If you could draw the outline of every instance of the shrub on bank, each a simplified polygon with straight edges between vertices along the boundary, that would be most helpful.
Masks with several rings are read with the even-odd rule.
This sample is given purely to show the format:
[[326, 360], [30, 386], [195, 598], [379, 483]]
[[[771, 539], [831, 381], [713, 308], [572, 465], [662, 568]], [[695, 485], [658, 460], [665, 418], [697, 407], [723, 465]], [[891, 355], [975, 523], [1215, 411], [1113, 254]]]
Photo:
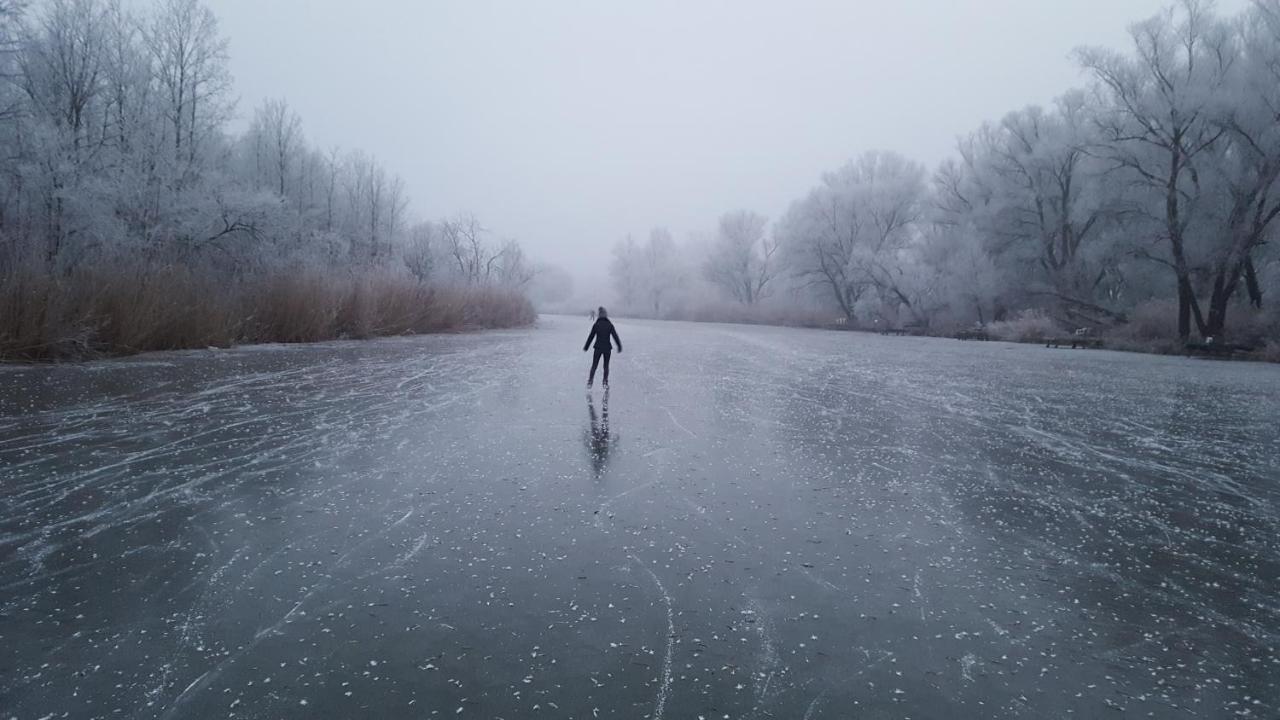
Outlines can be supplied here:
[[0, 360], [56, 360], [249, 343], [278, 342], [293, 343], [482, 328], [513, 327], [532, 324], [536, 313], [521, 293], [497, 288], [431, 287], [401, 277], [337, 278], [319, 274], [282, 275], [221, 285], [179, 270], [159, 273], [85, 272], [58, 279], [36, 276], [14, 277], [0, 284]]
[[1274, 304], [1268, 304], [1260, 309], [1249, 307], [1235, 309], [1227, 316], [1226, 336], [1229, 341], [1243, 345], [1262, 348], [1271, 342], [1280, 342], [1280, 314]]
[[[1107, 329], [1104, 336], [1107, 347], [1120, 350], [1161, 354], [1182, 354], [1186, 352], [1186, 343], [1178, 337], [1176, 324], [1177, 308], [1173, 301], [1153, 300], [1138, 305], [1129, 314], [1126, 322]], [[1280, 360], [1275, 348], [1280, 347], [1280, 314], [1270, 308], [1258, 309], [1239, 307], [1230, 314], [1224, 335], [1219, 341], [1256, 349], [1255, 358], [1275, 362]]]
[[996, 339], [1014, 342], [1038, 342], [1053, 337], [1069, 334], [1051, 318], [1041, 310], [1035, 309], [1029, 309], [1021, 312], [1011, 320], [990, 323], [987, 327], [987, 332]]
[[1267, 362], [1276, 363], [1280, 363], [1280, 340], [1270, 340], [1258, 353], [1258, 359]]
[[1151, 300], [1138, 305], [1128, 314], [1127, 322], [1115, 325], [1105, 330], [1103, 337], [1106, 347], [1119, 350], [1160, 354], [1176, 354], [1183, 351], [1183, 344], [1178, 340], [1176, 322], [1177, 312], [1176, 303], [1166, 300]]

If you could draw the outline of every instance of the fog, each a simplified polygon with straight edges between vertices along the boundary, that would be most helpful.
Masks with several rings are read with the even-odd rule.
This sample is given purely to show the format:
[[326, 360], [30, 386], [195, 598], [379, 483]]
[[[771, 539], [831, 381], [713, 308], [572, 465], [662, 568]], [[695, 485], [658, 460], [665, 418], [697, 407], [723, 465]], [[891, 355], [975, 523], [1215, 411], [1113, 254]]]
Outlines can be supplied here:
[[1280, 717], [1280, 475], [1280, 0], [696, 2], [172, 0], [0, 0], [0, 704], [4, 717], [378, 717], [770, 718], [920, 717]]
[[0, 271], [1, 355], [52, 357], [105, 347], [113, 351], [352, 337], [531, 322], [538, 312], [582, 313], [602, 303], [627, 317], [782, 324], [951, 335], [973, 330], [1013, 341], [1082, 334], [1128, 349], [1170, 352], [1229, 339], [1232, 347], [1280, 356], [1280, 316], [1267, 300], [1280, 292], [1280, 125], [1280, 0], [1090, 2], [1050, 6], [1020, 2], [825, 4], [320, 3], [175, 0], [0, 2]]
[[[532, 256], [570, 268], [582, 290], [606, 274], [610, 246], [628, 233], [642, 235], [655, 225], [668, 227], [679, 241], [694, 232], [712, 233], [720, 213], [745, 208], [776, 218], [826, 171], [869, 149], [894, 150], [932, 167], [954, 152], [956, 137], [1025, 104], [1044, 104], [1084, 79], [1069, 53], [1079, 45], [1128, 46], [1127, 25], [1164, 7], [1162, 0], [1088, 0], [1054, 3], [995, 0], [878, 2], [728, 2], [558, 3], [295, 0], [213, 0], [210, 4], [230, 42], [230, 59], [244, 123], [263, 99], [285, 97], [304, 120], [306, 137], [323, 147], [359, 145], [404, 177], [415, 214], [435, 218], [470, 210], [498, 235], [518, 238]], [[1223, 14], [1245, 7], [1244, 0], [1218, 3]]]

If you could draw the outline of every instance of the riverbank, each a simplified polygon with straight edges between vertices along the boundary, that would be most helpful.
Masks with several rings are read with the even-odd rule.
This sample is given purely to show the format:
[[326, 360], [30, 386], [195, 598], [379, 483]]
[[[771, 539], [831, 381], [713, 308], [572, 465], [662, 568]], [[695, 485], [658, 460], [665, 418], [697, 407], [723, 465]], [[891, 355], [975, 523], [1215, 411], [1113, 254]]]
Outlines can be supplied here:
[[[979, 339], [1028, 344], [1043, 344], [1054, 338], [1072, 337], [1077, 329], [1064, 327], [1042, 313], [1030, 311], [1008, 320], [988, 323], [979, 330], [949, 324], [927, 327], [910, 324], [895, 326], [868, 326], [851, 324], [831, 312], [807, 308], [729, 305], [712, 305], [695, 308], [683, 308], [663, 314], [663, 320], [839, 330], [896, 335], [911, 335], [944, 338]], [[1089, 329], [1087, 337], [1101, 344], [1094, 346], [1119, 351], [1154, 355], [1175, 356], [1192, 354], [1259, 362], [1280, 363], [1280, 333], [1275, 329], [1277, 318], [1259, 311], [1247, 316], [1241, 313], [1234, 317], [1231, 337], [1238, 339], [1231, 344], [1249, 347], [1248, 351], [1236, 351], [1226, 355], [1198, 352], [1194, 349], [1204, 343], [1188, 343], [1178, 338], [1168, 320], [1168, 314], [1148, 307], [1139, 309], [1129, 322], [1099, 329]]]

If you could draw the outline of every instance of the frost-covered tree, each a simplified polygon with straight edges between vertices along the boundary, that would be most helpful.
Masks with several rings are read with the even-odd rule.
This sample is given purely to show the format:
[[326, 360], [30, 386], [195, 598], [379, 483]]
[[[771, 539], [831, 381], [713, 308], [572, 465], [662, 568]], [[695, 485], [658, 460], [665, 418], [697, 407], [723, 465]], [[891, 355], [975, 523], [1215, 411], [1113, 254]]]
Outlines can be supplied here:
[[873, 290], [891, 302], [911, 304], [900, 286], [899, 263], [918, 229], [927, 198], [923, 167], [894, 153], [870, 152], [822, 177], [822, 183], [803, 199], [794, 203], [780, 222], [777, 233], [789, 267], [802, 282], [821, 289], [850, 321], [858, 320], [857, 308], [865, 293]]
[[1211, 182], [1221, 190], [1219, 236], [1208, 258], [1209, 310], [1202, 332], [1212, 336], [1224, 333], [1228, 306], [1242, 282], [1252, 305], [1261, 308], [1263, 300], [1262, 286], [1258, 280], [1257, 264], [1280, 216], [1280, 0], [1259, 0], [1235, 24], [1239, 34], [1240, 58], [1225, 89], [1227, 99], [1215, 114], [1214, 123], [1224, 133], [1222, 149], [1212, 166]]
[[[105, 0], [47, 0], [27, 4], [0, 0], [0, 229], [0, 282], [16, 273], [66, 277], [82, 270], [145, 274], [178, 268], [195, 273], [227, 272], [229, 283], [289, 267], [326, 272], [406, 272], [422, 279], [444, 265], [444, 224], [433, 226], [431, 253], [422, 252], [422, 238], [411, 238], [408, 199], [403, 181], [372, 157], [358, 151], [322, 151], [307, 145], [301, 118], [281, 99], [262, 103], [243, 136], [230, 133], [227, 125], [234, 107], [227, 64], [227, 44], [211, 11], [196, 0], [162, 0], [149, 8]], [[530, 271], [522, 251], [513, 243], [486, 243], [480, 263], [489, 266], [485, 281], [525, 284]], [[476, 273], [462, 273], [461, 282], [476, 281]]]
[[721, 217], [716, 237], [708, 255], [702, 265], [703, 276], [710, 282], [734, 300], [746, 305], [753, 305], [768, 295], [771, 282], [778, 271], [776, 258], [777, 242], [766, 234], [768, 220], [764, 216], [746, 210], [728, 213]]
[[656, 227], [651, 230], [648, 240], [642, 248], [640, 253], [642, 274], [641, 283], [644, 290], [647, 303], [654, 317], [661, 317], [665, 307], [664, 302], [669, 299], [671, 292], [681, 284], [684, 279], [683, 271], [679, 261], [678, 250], [670, 232], [666, 228]]
[[297, 172], [301, 170], [303, 137], [301, 132], [302, 120], [282, 99], [267, 99], [255, 112], [247, 141], [251, 145], [254, 158], [254, 171], [260, 182], [274, 190], [281, 198], [288, 197], [290, 183], [294, 181]]
[[[1180, 336], [1217, 337], [1240, 329], [1256, 337], [1277, 322], [1259, 311], [1280, 282], [1280, 261], [1274, 240], [1280, 197], [1280, 0], [1257, 0], [1234, 18], [1218, 17], [1207, 0], [1177, 0], [1172, 7], [1130, 28], [1131, 50], [1082, 49], [1077, 54], [1091, 81], [1085, 90], [1068, 90], [1047, 107], [1030, 106], [983, 125], [959, 141], [956, 156], [943, 162], [926, 184], [922, 167], [893, 153], [869, 153], [822, 177], [821, 183], [794, 202], [772, 229], [779, 248], [765, 275], [781, 267], [797, 299], [810, 294], [855, 323], [992, 322], [1032, 309], [1067, 327], [1123, 325], [1137, 309], [1145, 319], [1164, 311]], [[744, 305], [756, 304], [764, 290], [759, 271], [767, 254], [763, 217], [746, 212], [726, 215], [713, 238], [696, 249], [700, 279]], [[671, 305], [672, 289], [652, 282], [680, 276], [684, 251], [651, 253], [651, 248], [628, 239], [615, 245], [611, 275], [624, 303], [658, 315]], [[714, 307], [709, 290], [684, 283], [675, 304], [683, 311], [692, 298]], [[652, 270], [654, 257], [676, 258], [666, 273]], [[1246, 316], [1233, 326], [1233, 312]]]
[[513, 239], [506, 239], [500, 245], [498, 251], [499, 260], [494, 279], [501, 287], [524, 290], [535, 277], [536, 271], [526, 256], [520, 244]]
[[470, 213], [462, 213], [453, 218], [434, 224], [416, 226], [415, 235], [425, 238], [421, 242], [431, 246], [432, 267], [439, 268], [441, 274], [457, 283], [476, 286], [500, 286], [513, 289], [524, 289], [534, 277], [535, 271], [519, 243], [512, 239], [496, 240], [475, 215]]
[[683, 248], [677, 245], [669, 230], [661, 226], [653, 228], [644, 244], [636, 242], [630, 234], [613, 245], [610, 266], [610, 277], [615, 294], [623, 308], [629, 311], [653, 317], [664, 317], [672, 308], [672, 304], [688, 281], [687, 262]]
[[406, 268], [418, 283], [424, 283], [431, 279], [437, 265], [437, 255], [443, 248], [443, 233], [441, 225], [428, 221], [417, 223], [410, 228], [402, 256]]
[[1004, 286], [1009, 304], [1052, 306], [1063, 318], [1092, 319], [1118, 316], [1107, 304], [1121, 263], [1115, 236], [1125, 211], [1118, 191], [1104, 164], [1089, 153], [1095, 137], [1085, 95], [1077, 92], [1064, 95], [1050, 111], [1035, 106], [1007, 115], [999, 124], [986, 125], [960, 143], [960, 160], [944, 163], [935, 176], [934, 188], [938, 222], [951, 226], [965, 225], [977, 232], [983, 246], [1004, 273]]
[[1205, 184], [1206, 170], [1222, 156], [1226, 133], [1220, 119], [1225, 89], [1230, 86], [1239, 51], [1237, 40], [1229, 25], [1212, 14], [1207, 3], [1195, 0], [1188, 0], [1130, 28], [1134, 51], [1130, 54], [1098, 48], [1080, 50], [1080, 61], [1096, 80], [1096, 122], [1100, 137], [1093, 151], [1106, 160], [1124, 185], [1135, 189], [1135, 208], [1147, 218], [1148, 249], [1141, 254], [1172, 269], [1177, 284], [1179, 336], [1189, 336], [1193, 317], [1201, 335], [1212, 334], [1197, 296], [1197, 278], [1212, 250], [1215, 223], [1214, 194], [1221, 189]]
[[615, 293], [623, 307], [630, 309], [637, 307], [642, 296], [643, 270], [640, 247], [630, 234], [613, 246], [609, 272]]
[[228, 68], [228, 41], [220, 34], [217, 18], [210, 9], [196, 0], [162, 0], [144, 34], [146, 44], [154, 59], [155, 78], [164, 115], [168, 122], [168, 139], [172, 142], [178, 158], [195, 165], [233, 109], [231, 78]]

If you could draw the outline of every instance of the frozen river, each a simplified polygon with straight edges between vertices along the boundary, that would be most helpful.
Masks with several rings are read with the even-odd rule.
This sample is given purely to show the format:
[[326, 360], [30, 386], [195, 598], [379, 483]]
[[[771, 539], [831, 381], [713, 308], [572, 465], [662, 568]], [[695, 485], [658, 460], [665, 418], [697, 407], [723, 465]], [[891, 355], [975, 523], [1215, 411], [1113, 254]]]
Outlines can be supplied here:
[[1280, 717], [1280, 366], [821, 331], [618, 321], [626, 353], [614, 356], [612, 396], [584, 394], [586, 318], [545, 317], [532, 330], [158, 355], [77, 366], [0, 369], [0, 717], [7, 718], [701, 718], [1197, 718]]

